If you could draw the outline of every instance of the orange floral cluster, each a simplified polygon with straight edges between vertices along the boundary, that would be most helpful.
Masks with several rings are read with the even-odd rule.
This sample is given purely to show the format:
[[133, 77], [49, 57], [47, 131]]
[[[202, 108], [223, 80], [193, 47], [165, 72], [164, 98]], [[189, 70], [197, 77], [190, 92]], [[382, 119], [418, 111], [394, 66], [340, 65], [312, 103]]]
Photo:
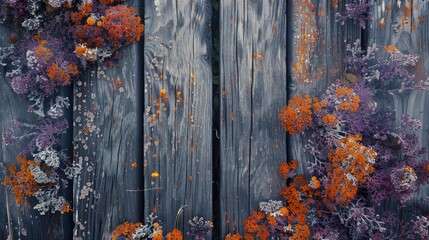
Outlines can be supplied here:
[[78, 66], [74, 64], [64, 64], [60, 66], [56, 65], [58, 64], [53, 63], [48, 67], [47, 71], [47, 75], [50, 80], [54, 80], [64, 86], [70, 84], [71, 78], [73, 76], [79, 75]]
[[354, 199], [357, 193], [359, 184], [363, 184], [366, 182], [367, 178], [374, 170], [373, 165], [378, 154], [373, 149], [366, 147], [360, 143], [362, 139], [360, 135], [351, 135], [346, 138], [339, 140], [338, 148], [334, 150], [331, 149], [328, 155], [328, 159], [330, 160], [330, 164], [328, 167], [328, 179], [330, 179], [330, 183], [326, 187], [326, 200], [342, 205], [347, 205]]
[[[80, 7], [80, 11], [72, 13], [71, 20], [76, 26], [76, 39], [78, 43], [83, 44], [89, 48], [101, 48], [107, 44], [111, 44], [115, 48], [117, 48], [124, 44], [127, 45], [134, 43], [140, 40], [140, 36], [143, 34], [144, 26], [141, 22], [141, 19], [138, 15], [137, 11], [132, 7], [128, 7], [123, 5], [109, 6], [101, 16], [93, 14], [94, 5], [88, 1]], [[100, 3], [109, 5], [115, 2], [111, 0], [105, 0]], [[84, 49], [79, 49], [81, 54]], [[75, 52], [79, 52], [77, 48]]]
[[140, 37], [143, 33], [144, 29], [144, 25], [140, 23], [141, 19], [138, 15], [137, 11], [131, 7], [127, 7], [123, 5], [117, 5], [119, 6], [114, 6], [106, 10], [106, 15], [103, 21], [103, 27], [108, 33], [108, 37], [111, 43], [117, 48], [123, 42], [127, 45], [134, 43], [140, 40]]
[[328, 103], [326, 100], [324, 100], [320, 101], [317, 97], [313, 98], [313, 109], [314, 113], [319, 114], [322, 110], [322, 109], [327, 107]]
[[299, 240], [308, 239], [310, 235], [310, 229], [306, 223], [307, 219], [307, 215], [310, 209], [309, 204], [313, 202], [313, 197], [320, 195], [319, 191], [315, 192], [314, 190], [306, 180], [303, 176], [299, 175], [293, 178], [293, 182], [288, 186], [280, 190], [280, 194], [285, 198], [287, 204], [286, 208], [281, 209], [282, 215], [287, 218], [289, 223], [293, 223], [293, 228], [294, 230], [293, 235], [288, 239], [292, 239]]
[[[290, 230], [285, 233], [290, 236], [289, 239], [300, 240], [308, 239], [310, 236], [310, 229], [306, 222], [307, 222], [307, 215], [310, 210], [310, 204], [315, 203], [314, 198], [322, 196], [320, 190], [316, 190], [321, 184], [319, 180], [315, 177], [312, 178], [312, 184], [308, 183], [304, 177], [300, 175], [293, 177], [293, 182], [279, 192], [285, 199], [288, 207], [282, 207], [278, 210], [282, 217], [286, 218], [290, 224], [287, 226]], [[252, 240], [256, 238], [264, 240], [269, 238], [270, 236], [269, 228], [277, 226], [277, 220], [272, 214], [259, 211], [253, 211], [251, 215], [244, 220], [244, 228], [247, 234], [243, 235], [238, 233], [234, 234], [228, 234], [224, 240]], [[279, 173], [284, 179], [289, 178], [289, 172], [294, 170], [297, 166], [297, 162], [295, 160], [289, 163], [284, 163], [280, 165]]]
[[[253, 235], [263, 240], [267, 239], [270, 235], [269, 230], [268, 232], [269, 226], [269, 225], [274, 226], [276, 225], [276, 221], [274, 217], [268, 214], [265, 214], [259, 211], [253, 211], [251, 215], [247, 217], [244, 221], [244, 228], [247, 233], [245, 234], [244, 238], [247, 239], [253, 239]], [[263, 221], [266, 220], [268, 221]]]
[[175, 228], [174, 228], [171, 232], [166, 235], [166, 240], [183, 240], [183, 234], [179, 229]]
[[289, 178], [289, 173], [293, 171], [297, 167], [298, 163], [296, 160], [292, 160], [291, 162], [281, 163], [279, 167], [279, 173], [282, 178], [285, 179]]
[[36, 48], [34, 54], [34, 55], [36, 59], [39, 63], [44, 64], [53, 56], [53, 52], [48, 48], [46, 47], [47, 41], [45, 40], [41, 40], [39, 44]]
[[301, 133], [309, 126], [312, 121], [312, 113], [311, 109], [312, 99], [307, 95], [302, 96], [300, 95], [295, 95], [289, 102], [287, 106], [281, 108], [279, 116], [282, 126], [286, 131], [292, 135], [294, 135], [297, 133]]
[[119, 238], [120, 237], [122, 237], [126, 239], [133, 239], [133, 235], [138, 227], [142, 226], [142, 224], [137, 222], [138, 223], [134, 223], [124, 222], [124, 223], [117, 226], [113, 232], [112, 236], [112, 240], [115, 240]]
[[329, 114], [322, 117], [322, 122], [326, 125], [330, 127], [335, 128], [339, 122], [339, 121], [334, 114]]
[[338, 87], [335, 91], [335, 96], [339, 99], [341, 103], [340, 103], [336, 106], [338, 110], [355, 112], [359, 109], [360, 100], [359, 96], [355, 94], [353, 89], [352, 88], [344, 87]]
[[27, 197], [34, 195], [40, 189], [40, 185], [36, 182], [34, 177], [32, 173], [29, 168], [31, 166], [39, 166], [35, 161], [29, 161], [25, 156], [19, 156], [16, 158], [19, 165], [19, 171], [15, 163], [8, 167], [5, 167], [7, 174], [4, 179], [3, 184], [5, 186], [11, 186], [12, 192], [14, 195], [17, 204], [27, 203]]

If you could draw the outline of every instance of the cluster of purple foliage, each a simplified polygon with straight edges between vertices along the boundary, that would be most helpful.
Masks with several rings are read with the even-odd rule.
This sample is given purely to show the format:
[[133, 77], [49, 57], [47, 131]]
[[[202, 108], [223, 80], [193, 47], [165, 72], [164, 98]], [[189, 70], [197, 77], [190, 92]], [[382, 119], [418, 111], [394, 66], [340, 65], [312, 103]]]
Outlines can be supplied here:
[[343, 26], [347, 19], [350, 19], [354, 21], [354, 22], [358, 22], [361, 28], [365, 30], [367, 21], [371, 20], [371, 16], [369, 12], [370, 6], [367, 2], [366, 0], [357, 0], [360, 2], [358, 3], [350, 3], [345, 5], [347, 9], [342, 13], [344, 14], [337, 13], [338, 22], [339, 20]]
[[188, 236], [192, 236], [194, 240], [205, 240], [213, 227], [213, 223], [210, 221], [204, 220], [204, 218], [195, 216], [187, 222], [190, 228], [191, 229], [187, 233]]
[[[427, 151], [420, 144], [418, 135], [421, 130], [421, 122], [407, 114], [401, 115], [399, 127], [395, 125], [396, 112], [378, 107], [374, 98], [375, 94], [381, 92], [417, 90], [425, 89], [427, 85], [424, 81], [416, 81], [408, 68], [416, 65], [419, 56], [408, 54], [403, 54], [393, 47], [385, 48], [389, 58], [375, 57], [382, 54], [375, 45], [370, 46], [366, 51], [362, 51], [358, 40], [353, 46], [348, 45], [348, 49], [351, 54], [344, 59], [347, 64], [346, 74], [354, 74], [357, 81], [353, 83], [337, 81], [329, 87], [322, 98], [328, 105], [325, 111], [335, 107], [331, 99], [335, 99], [334, 90], [346, 83], [360, 98], [359, 109], [354, 112], [337, 112], [335, 115], [339, 121], [336, 129], [321, 127], [312, 133], [312, 138], [306, 146], [308, 150], [314, 157], [314, 162], [310, 163], [309, 170], [321, 179], [327, 179], [328, 153], [337, 139], [350, 135], [359, 134], [362, 138], [362, 143], [376, 151], [378, 156], [374, 164], [374, 172], [368, 178], [366, 184], [360, 185], [356, 199], [346, 206], [337, 206], [331, 214], [326, 214], [313, 225], [314, 239], [339, 239], [343, 236], [348, 239], [427, 239], [429, 235], [429, 222], [426, 216], [418, 216], [417, 212], [414, 220], [407, 223], [402, 222], [398, 216], [390, 213], [378, 215], [375, 207], [389, 199], [394, 199], [400, 206], [405, 207], [409, 200], [413, 198], [421, 186], [429, 182], [429, 160], [422, 161], [419, 157]], [[396, 51], [389, 52], [392, 48]]]
[[361, 48], [359, 39], [352, 45], [348, 44], [347, 49], [349, 55], [344, 59], [348, 66], [347, 71], [362, 78], [367, 82], [371, 83], [371, 88], [375, 91], [385, 89], [392, 90], [396, 90], [400, 92], [416, 89], [426, 89], [429, 84], [429, 80], [423, 81], [416, 81], [415, 76], [409, 72], [409, 67], [415, 67], [419, 59], [419, 56], [414, 54], [405, 54], [401, 52], [393, 46], [387, 46], [383, 49], [386, 51], [380, 51], [380, 50], [375, 43], [365, 51]]
[[[11, 81], [11, 87], [13, 91], [27, 99], [30, 104], [28, 111], [36, 114], [36, 123], [15, 123], [15, 127], [6, 131], [3, 135], [4, 140], [6, 144], [15, 144], [18, 148], [19, 154], [25, 156], [41, 166], [30, 168], [36, 182], [40, 185], [40, 190], [33, 195], [39, 202], [33, 207], [42, 214], [58, 211], [63, 212], [66, 201], [60, 194], [62, 188], [67, 187], [67, 179], [73, 179], [81, 170], [80, 166], [71, 162], [65, 152], [57, 150], [61, 141], [61, 136], [67, 129], [69, 124], [64, 115], [64, 109], [70, 106], [68, 99], [57, 95], [62, 86], [69, 85], [78, 73], [77, 67], [80, 59], [74, 53], [74, 43], [70, 35], [70, 29], [67, 23], [67, 12], [59, 10], [66, 1], [57, 6], [58, 1], [48, 1], [48, 4], [38, 0], [6, 0], [0, 15], [1, 21], [4, 25], [10, 25], [21, 30], [9, 37], [10, 46], [2, 48], [0, 60], [3, 66], [6, 66], [6, 75]], [[65, 74], [71, 69], [74, 74]]]

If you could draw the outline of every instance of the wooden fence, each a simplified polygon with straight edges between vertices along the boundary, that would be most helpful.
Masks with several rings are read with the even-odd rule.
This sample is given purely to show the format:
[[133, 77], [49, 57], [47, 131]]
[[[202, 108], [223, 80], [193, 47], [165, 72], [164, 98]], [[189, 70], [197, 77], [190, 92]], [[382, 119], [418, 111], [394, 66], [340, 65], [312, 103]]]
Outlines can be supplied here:
[[[186, 204], [179, 226], [186, 233], [186, 223], [192, 215], [214, 220], [213, 239], [222, 239], [227, 233], [242, 229], [243, 219], [257, 208], [260, 201], [279, 198], [277, 189], [285, 183], [276, 175], [278, 164], [289, 159], [299, 159], [301, 173], [306, 173], [305, 162], [310, 156], [303, 153], [304, 137], [288, 137], [277, 118], [280, 107], [294, 94], [308, 93], [315, 95], [322, 93], [330, 83], [342, 75], [346, 44], [359, 39], [365, 44], [394, 45], [403, 52], [420, 54], [421, 59], [415, 73], [418, 78], [425, 78], [429, 71], [429, 34], [426, 23], [429, 13], [427, 1], [413, 1], [373, 0], [372, 20], [365, 31], [351, 21], [343, 25], [336, 20], [335, 13], [342, 12], [347, 1], [329, 0], [272, 1], [244, 0], [194, 0], [190, 1], [164, 0], [132, 1], [128, 3], [139, 9], [145, 9], [145, 33], [143, 42], [124, 49], [121, 60], [115, 67], [95, 66], [87, 70], [80, 80], [62, 93], [73, 99], [73, 106], [68, 116], [72, 125], [62, 144], [84, 169], [65, 196], [73, 200], [73, 213], [64, 215], [52, 214], [41, 216], [26, 205], [16, 205], [12, 195], [2, 186], [0, 193], [0, 239], [105, 239], [109, 239], [115, 226], [125, 221], [144, 221], [144, 217], [156, 210], [167, 231], [173, 228], [177, 210]], [[429, 110], [424, 104], [429, 102], [428, 92], [396, 93], [379, 101], [396, 108], [398, 116], [405, 112], [423, 121], [423, 130], [420, 137], [424, 147], [428, 146]], [[26, 110], [24, 101], [10, 90], [10, 81], [2, 75], [0, 82], [0, 131], [10, 128], [16, 120], [31, 120], [32, 116]], [[0, 158], [3, 164], [8, 165], [14, 161], [16, 154], [14, 149], [2, 143]], [[2, 47], [6, 44], [7, 29], [1, 28]], [[307, 61], [311, 67], [298, 69], [293, 67]], [[424, 197], [427, 191], [422, 190], [420, 196]], [[384, 208], [394, 208], [385, 204]]]

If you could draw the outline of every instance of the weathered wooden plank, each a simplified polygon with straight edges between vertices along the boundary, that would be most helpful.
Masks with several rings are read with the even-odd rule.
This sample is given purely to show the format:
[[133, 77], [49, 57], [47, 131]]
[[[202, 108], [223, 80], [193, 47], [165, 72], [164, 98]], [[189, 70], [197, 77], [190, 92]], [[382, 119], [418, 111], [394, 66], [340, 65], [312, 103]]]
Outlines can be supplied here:
[[[416, 80], [426, 80], [429, 73], [429, 37], [427, 29], [427, 21], [429, 18], [429, 3], [426, 1], [408, 1], [385, 0], [381, 1], [370, 1], [373, 5], [372, 12], [373, 20], [369, 30], [369, 43], [376, 43], [379, 49], [389, 45], [394, 45], [400, 52], [407, 53], [418, 54], [420, 58], [418, 65], [414, 68], [409, 70], [416, 76]], [[422, 122], [422, 128], [419, 134], [419, 139], [423, 147], [429, 148], [429, 109], [426, 107], [429, 102], [429, 96], [428, 92], [417, 90], [412, 91], [390, 91], [391, 95], [385, 96], [380, 101], [380, 106], [388, 107], [395, 110], [396, 114], [397, 124], [400, 125], [400, 119], [402, 114], [406, 113]], [[398, 211], [404, 219], [410, 218], [411, 210], [398, 208], [398, 202], [394, 200], [386, 200], [379, 209], [381, 213], [386, 210]], [[409, 202], [409, 205], [420, 204], [427, 196], [429, 192], [429, 187], [424, 187], [418, 193], [414, 199]], [[422, 159], [429, 159], [429, 153], [422, 155]], [[429, 210], [428, 205], [424, 205], [426, 213]]]
[[[356, 24], [348, 22], [344, 25], [337, 21], [336, 14], [344, 12], [345, 4], [352, 1], [318, 0], [316, 1], [305, 0], [303, 1], [290, 1], [288, 8], [291, 9], [290, 26], [293, 26], [293, 38], [289, 64], [292, 69], [291, 74], [291, 81], [289, 82], [290, 98], [299, 94], [308, 94], [313, 97], [319, 97], [333, 81], [341, 77], [344, 70], [344, 64], [343, 60], [346, 53], [346, 44], [351, 43], [360, 38], [360, 27]], [[298, 160], [298, 173], [308, 175], [307, 163], [312, 157], [310, 154], [304, 151], [304, 146], [310, 136], [298, 134], [290, 137], [288, 144], [288, 155], [290, 160], [293, 159]]]
[[210, 18], [211, 10], [210, 0], [198, 1], [169, 1], [145, 0], [146, 21], [144, 65], [145, 65], [145, 97], [144, 133], [145, 189], [145, 215], [155, 212], [163, 222], [164, 232], [171, 231], [174, 226], [176, 212], [186, 204], [185, 213], [180, 220], [179, 228], [186, 233], [185, 223], [193, 216], [199, 216], [212, 220], [212, 148], [211, 144], [212, 120], [212, 80], [210, 53], [211, 47]]
[[[31, 205], [19, 205], [15, 204], [15, 200], [13, 194], [7, 190], [4, 186], [0, 186], [0, 208], [3, 208], [0, 212], [0, 239], [58, 239], [62, 238], [64, 233], [62, 223], [63, 216], [59, 214], [52, 214], [48, 213], [44, 216], [40, 216], [39, 212], [32, 209]], [[15, 121], [30, 123], [36, 120], [36, 115], [27, 112], [28, 104], [24, 99], [16, 94], [12, 89], [10, 85], [10, 79], [6, 78], [5, 73], [6, 69], [2, 68], [0, 74], [0, 101], [2, 105], [0, 108], [0, 135], [2, 136], [6, 130], [14, 127]], [[2, 166], [8, 166], [16, 162], [16, 157], [18, 153], [14, 146], [6, 146], [2, 138], [0, 138], [1, 147], [0, 150], [0, 167], [2, 172], [3, 170]], [[8, 34], [12, 31], [0, 25], [0, 47], [9, 46], [7, 40]], [[4, 173], [0, 174], [0, 182], [3, 182]]]
[[[125, 221], [135, 222], [142, 221], [143, 205], [143, 193], [141, 189], [143, 185], [141, 146], [141, 128], [142, 98], [141, 67], [139, 51], [140, 43], [121, 50], [121, 59], [117, 65], [111, 68], [101, 65], [87, 69], [80, 80], [75, 83], [74, 87], [73, 123], [75, 144], [74, 149], [74, 162], [80, 164], [83, 168], [81, 174], [74, 182], [74, 217], [75, 227], [73, 231], [74, 239], [109, 239], [115, 227]], [[137, 9], [142, 2], [132, 0], [129, 4]]]
[[220, 145], [221, 149], [220, 170], [220, 227], [221, 236], [238, 231], [243, 232], [243, 221], [253, 210], [257, 210], [259, 202], [279, 198], [278, 193], [281, 181], [277, 174], [278, 165], [286, 159], [286, 136], [278, 120], [278, 112], [281, 106], [286, 104], [287, 93], [286, 64], [286, 34], [287, 28], [286, 1], [250, 1], [242, 0], [236, 1], [222, 0], [220, 12], [221, 84], [221, 102]]

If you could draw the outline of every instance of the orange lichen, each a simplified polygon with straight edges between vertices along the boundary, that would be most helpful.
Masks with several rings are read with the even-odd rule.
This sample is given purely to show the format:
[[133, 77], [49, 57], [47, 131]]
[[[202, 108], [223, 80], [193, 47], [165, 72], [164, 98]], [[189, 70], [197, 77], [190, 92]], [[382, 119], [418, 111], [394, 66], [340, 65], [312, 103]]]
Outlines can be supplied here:
[[156, 231], [153, 235], [153, 236], [152, 240], [162, 240], [163, 238], [163, 233], [162, 235], [163, 231], [160, 229]]
[[334, 114], [329, 114], [322, 117], [322, 122], [326, 125], [330, 127], [336, 127], [336, 126], [339, 122], [337, 118], [336, 118]]
[[400, 51], [396, 48], [397, 47], [393, 45], [389, 45], [385, 47], [384, 46], [384, 50], [389, 53], [397, 53]]
[[87, 47], [84, 45], [80, 44], [75, 47], [75, 51], [78, 57], [79, 55], [79, 57], [83, 56], [83, 54], [87, 51]]
[[144, 30], [144, 26], [141, 22], [141, 19], [138, 15], [137, 11], [131, 7], [127, 7], [123, 5], [119, 5], [108, 8], [106, 11], [106, 14], [102, 20], [102, 27], [108, 32], [107, 37], [113, 45], [117, 47], [123, 44], [128, 45], [136, 42], [140, 40], [140, 36], [142, 35]]
[[225, 240], [242, 240], [243, 238], [243, 236], [237, 233], [238, 234], [235, 234], [231, 235], [233, 234], [228, 234], [225, 238]]
[[86, 21], [87, 24], [91, 26], [95, 25], [96, 24], [96, 20], [92, 17], [88, 17]]
[[244, 221], [244, 228], [248, 234], [257, 236], [260, 239], [264, 240], [268, 238], [270, 234], [269, 235], [268, 229], [268, 225], [262, 221], [267, 217], [264, 213], [257, 211], [253, 211], [251, 215], [247, 217]]
[[171, 232], [166, 235], [166, 240], [183, 240], [183, 236], [182, 232], [178, 229], [176, 228], [174, 228]]
[[328, 178], [330, 181], [326, 187], [326, 198], [331, 201], [341, 205], [348, 205], [356, 196], [359, 184], [363, 184], [366, 182], [367, 178], [374, 170], [373, 165], [377, 156], [376, 152], [370, 148], [366, 147], [360, 143], [362, 139], [360, 135], [352, 135], [339, 140], [339, 147], [335, 150], [331, 149], [328, 155], [328, 159], [330, 160], [330, 164], [328, 167]]
[[152, 178], [156, 178], [159, 177], [160, 174], [156, 171], [152, 172], [151, 176]]
[[137, 162], [134, 162], [131, 164], [132, 168], [137, 168], [138, 166]]
[[310, 230], [308, 226], [309, 225], [302, 224], [298, 224], [296, 225], [295, 226], [295, 231], [294, 235], [289, 238], [289, 240], [300, 240], [309, 239], [310, 235]]
[[382, 18], [379, 23], [380, 27], [380, 28], [384, 28], [385, 26], [385, 18]]
[[40, 166], [33, 161], [28, 160], [25, 156], [17, 156], [16, 160], [17, 160], [19, 168], [14, 164], [8, 167], [5, 167], [6, 175], [2, 184], [5, 186], [10, 186], [13, 194], [15, 198], [17, 204], [27, 203], [27, 197], [34, 195], [40, 189], [40, 185], [36, 182], [34, 177], [29, 167], [32, 166]]
[[302, 133], [309, 126], [313, 119], [312, 118], [311, 104], [312, 102], [311, 98], [307, 95], [302, 96], [300, 95], [295, 95], [289, 102], [287, 106], [281, 108], [279, 116], [282, 126], [286, 131], [292, 135], [294, 135], [297, 133]]
[[339, 100], [340, 98], [340, 103], [336, 106], [338, 110], [354, 112], [358, 110], [360, 102], [361, 101], [358, 95], [355, 94], [353, 89], [352, 88], [344, 87], [338, 87], [335, 91], [335, 95]]
[[124, 222], [124, 223], [117, 226], [113, 232], [112, 236], [112, 240], [115, 240], [119, 238], [120, 237], [122, 237], [126, 239], [133, 239], [133, 236], [132, 236], [135, 232], [136, 228], [140, 227], [143, 224], [139, 223], [134, 223]]
[[319, 99], [317, 98], [313, 98], [313, 109], [314, 113], [318, 114], [319, 113], [320, 113], [323, 108], [327, 107], [328, 104], [326, 100], [319, 101]]
[[47, 42], [46, 40], [41, 40], [39, 44], [36, 48], [34, 54], [34, 56], [39, 63], [44, 64], [53, 56], [53, 52], [48, 48], [44, 46], [48, 43]]
[[316, 189], [320, 188], [321, 186], [321, 182], [316, 178], [318, 177], [312, 176], [310, 184], [312, 185], [310, 186]]
[[282, 178], [285, 179], [289, 178], [289, 173], [295, 169], [297, 168], [298, 162], [296, 160], [292, 160], [292, 161], [288, 163], [284, 163], [280, 164], [279, 169], [279, 173]]
[[58, 81], [62, 85], [66, 85], [70, 84], [71, 77], [74, 76], [78, 75], [78, 66], [74, 64], [70, 64], [62, 66], [58, 66], [57, 64], [53, 63], [48, 67], [47, 71], [47, 75], [49, 79]]
[[162, 88], [160, 91], [160, 97], [165, 101], [169, 100], [168, 99], [168, 97], [167, 92], [165, 88]]
[[293, 76], [296, 78], [297, 82], [312, 82], [319, 77], [317, 77], [320, 72], [311, 73], [311, 59], [313, 56], [314, 48], [318, 40], [318, 31], [316, 19], [316, 8], [314, 3], [310, 0], [303, 0], [299, 1], [293, 1], [296, 8], [296, 14], [298, 14], [297, 18], [300, 20], [298, 24], [297, 32], [298, 32], [295, 49], [295, 53], [296, 59], [293, 65]]
[[61, 212], [64, 213], [72, 212], [73, 210], [70, 205], [70, 203], [67, 203], [63, 204], [60, 208]]

